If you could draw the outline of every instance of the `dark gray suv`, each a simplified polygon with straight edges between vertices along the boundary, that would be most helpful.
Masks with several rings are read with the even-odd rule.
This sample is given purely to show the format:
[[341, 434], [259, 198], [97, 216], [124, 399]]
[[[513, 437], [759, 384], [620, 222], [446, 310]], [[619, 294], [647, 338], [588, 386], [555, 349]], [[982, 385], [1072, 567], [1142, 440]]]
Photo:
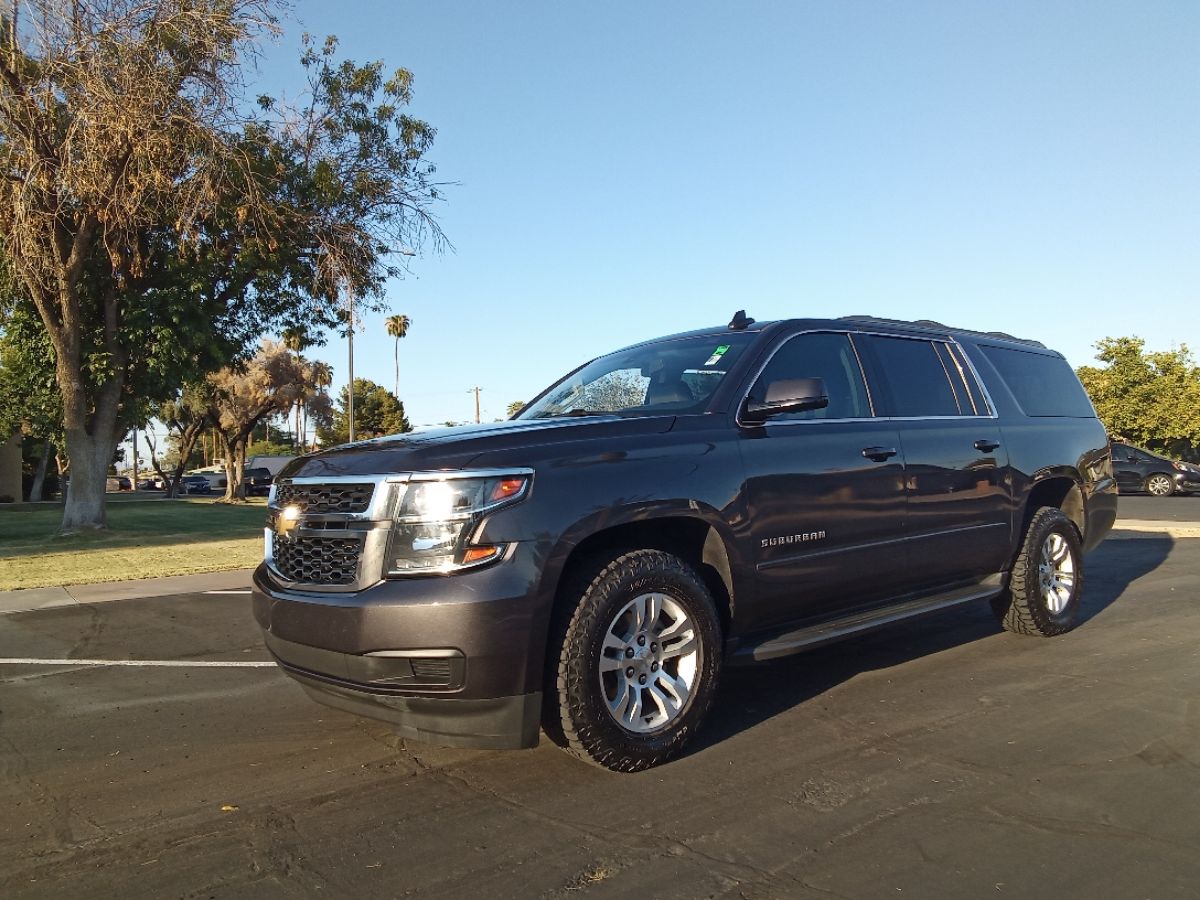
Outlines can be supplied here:
[[622, 772], [647, 768], [678, 754], [709, 712], [721, 667], [766, 661], [894, 622], [969, 602], [989, 602], [1005, 629], [1050, 637], [1075, 626], [1084, 582], [1084, 553], [1104, 539], [1116, 517], [1116, 493], [1106, 434], [1068, 363], [1038, 342], [941, 326], [861, 317], [756, 323], [741, 313], [729, 324], [645, 342], [590, 361], [553, 384], [508, 422], [367, 440], [294, 460], [277, 477], [270, 496], [266, 559], [254, 575], [254, 612], [275, 659], [316, 701], [393, 723], [402, 736], [451, 745], [516, 748], [536, 745], [540, 730], [582, 759]]

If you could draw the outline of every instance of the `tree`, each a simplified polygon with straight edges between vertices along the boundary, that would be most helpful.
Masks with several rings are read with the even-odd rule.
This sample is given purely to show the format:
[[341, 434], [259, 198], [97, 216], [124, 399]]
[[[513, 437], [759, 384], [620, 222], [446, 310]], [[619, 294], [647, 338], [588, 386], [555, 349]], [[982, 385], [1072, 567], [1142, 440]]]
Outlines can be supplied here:
[[270, 323], [333, 325], [337, 298], [346, 290], [377, 303], [393, 251], [443, 239], [428, 207], [440, 195], [425, 157], [434, 129], [402, 112], [411, 97], [412, 74], [402, 70], [387, 79], [379, 62], [362, 66], [335, 60], [336, 41], [317, 47], [306, 38], [302, 62], [310, 78], [305, 108], [293, 111], [264, 96], [255, 115], [239, 96], [242, 63], [260, 36], [275, 29], [272, 0], [39, 0], [35, 15], [20, 18], [15, 2], [0, 27], [0, 249], [27, 290], [53, 348], [73, 484], [64, 509], [63, 531], [104, 526], [104, 474], [119, 436], [145, 415], [145, 402], [240, 357]]
[[246, 363], [235, 367], [227, 367], [208, 377], [208, 413], [223, 444], [226, 474], [226, 493], [224, 499], [229, 502], [244, 499], [243, 480], [247, 446], [254, 428], [271, 416], [286, 413], [310, 385], [311, 370], [280, 344], [264, 341], [258, 353]]
[[400, 314], [389, 316], [385, 321], [387, 333], [394, 338], [395, 386], [394, 395], [399, 398], [399, 372], [398, 351], [399, 341], [406, 336], [411, 325], [411, 320], [407, 315]]
[[1168, 351], [1146, 352], [1144, 339], [1133, 337], [1104, 338], [1096, 344], [1097, 358], [1104, 367], [1081, 366], [1078, 374], [1109, 434], [1153, 450], [1193, 459], [1200, 445], [1200, 368], [1186, 345]]
[[247, 43], [273, 23], [265, 3], [252, 0], [147, 3], [136, 0], [95, 0], [90, 4], [45, 1], [25, 20], [14, 3], [4, 24], [0, 63], [0, 237], [15, 270], [29, 292], [53, 346], [73, 483], [65, 506], [64, 530], [103, 525], [104, 478], [116, 444], [126, 429], [118, 424], [124, 384], [122, 376], [133, 349], [125, 339], [131, 311], [124, 300], [143, 271], [152, 232], [169, 221], [185, 232], [219, 197], [230, 148], [224, 139], [224, 124], [236, 111], [236, 99], [228, 89], [235, 79], [236, 60]]
[[523, 409], [526, 404], [524, 401], [515, 401], [507, 405], [506, 412], [507, 418], [512, 419]]
[[[301, 352], [311, 346], [314, 342], [308, 333], [307, 329], [300, 327], [289, 327], [282, 332], [281, 339], [283, 346], [296, 355], [298, 361], [302, 361]], [[303, 398], [298, 397], [292, 412], [294, 416], [295, 432], [298, 442], [302, 442], [301, 422], [302, 408], [304, 404]]]
[[[356, 378], [354, 382], [354, 402], [356, 425], [356, 438], [364, 439], [411, 431], [411, 426], [405, 414], [403, 404], [385, 388], [367, 379]], [[317, 429], [323, 447], [346, 443], [349, 439], [349, 392], [347, 387], [343, 387], [332, 415], [332, 420], [328, 427]]]
[[158, 403], [152, 410], [153, 416], [167, 427], [175, 443], [175, 458], [171, 473], [167, 474], [159, 457], [152, 430], [147, 430], [146, 435], [149, 446], [152, 467], [165, 484], [167, 498], [176, 497], [180, 479], [187, 468], [194, 449], [203, 432], [213, 424], [209, 408], [209, 394], [205, 384], [189, 384], [180, 390], [175, 398]]
[[49, 460], [53, 456], [59, 459], [58, 449], [63, 446], [61, 399], [56, 386], [53, 351], [33, 314], [25, 304], [10, 305], [4, 329], [0, 333], [0, 442], [18, 431], [40, 444], [29, 494], [30, 501], [42, 500]]
[[[333, 412], [333, 402], [328, 393], [333, 381], [333, 369], [329, 363], [319, 360], [311, 363], [310, 379], [313, 391], [307, 398], [301, 430], [302, 443], [307, 441], [309, 420], [314, 424], [314, 442], [310, 449], [315, 449], [315, 433], [317, 429], [327, 429], [332, 426]], [[304, 453], [310, 448], [303, 446]]]

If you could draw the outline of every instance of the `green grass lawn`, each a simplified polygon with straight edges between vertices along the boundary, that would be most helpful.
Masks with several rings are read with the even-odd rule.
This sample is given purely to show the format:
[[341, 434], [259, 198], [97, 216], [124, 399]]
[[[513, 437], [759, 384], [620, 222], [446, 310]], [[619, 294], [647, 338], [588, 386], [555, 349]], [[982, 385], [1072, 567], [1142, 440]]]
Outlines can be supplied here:
[[104, 582], [169, 575], [201, 573], [253, 566], [261, 559], [265, 500], [259, 499], [240, 505], [219, 504], [210, 499], [136, 500], [123, 498], [107, 505], [108, 531], [63, 537], [56, 534], [62, 520], [61, 505], [0, 505], [0, 590]]

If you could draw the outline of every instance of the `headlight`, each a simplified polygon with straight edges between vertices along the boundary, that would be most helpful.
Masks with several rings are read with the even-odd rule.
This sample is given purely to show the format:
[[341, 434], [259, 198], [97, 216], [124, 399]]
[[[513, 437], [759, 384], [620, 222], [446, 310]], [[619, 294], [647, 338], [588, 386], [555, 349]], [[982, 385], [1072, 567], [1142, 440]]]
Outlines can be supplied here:
[[419, 477], [395, 487], [399, 494], [396, 501], [387, 562], [387, 574], [391, 576], [445, 573], [479, 565], [498, 559], [506, 549], [505, 545], [474, 546], [469, 543], [474, 527], [485, 514], [523, 499], [529, 491], [530, 475], [526, 473], [506, 473], [493, 476], [431, 479]]

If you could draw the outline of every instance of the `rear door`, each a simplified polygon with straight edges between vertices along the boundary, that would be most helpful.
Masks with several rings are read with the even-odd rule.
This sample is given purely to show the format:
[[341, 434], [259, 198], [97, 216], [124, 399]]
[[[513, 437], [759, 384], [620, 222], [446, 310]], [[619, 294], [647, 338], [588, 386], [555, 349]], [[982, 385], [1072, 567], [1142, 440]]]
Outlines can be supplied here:
[[907, 496], [906, 542], [910, 568], [906, 582], [916, 589], [969, 581], [1001, 571], [1010, 556], [1014, 509], [1009, 459], [998, 422], [961, 349], [951, 341], [918, 337], [872, 335], [864, 338], [869, 352], [873, 390], [897, 428], [905, 460], [905, 485]]
[[758, 591], [755, 609], [739, 608], [739, 619], [748, 630], [778, 625], [872, 603], [890, 594], [904, 565], [904, 554], [898, 543], [903, 534], [905, 499], [902, 455], [894, 423], [876, 417], [856, 349], [848, 334], [837, 332], [806, 332], [784, 340], [754, 381], [748, 395], [761, 400], [769, 383], [786, 379], [819, 377], [824, 380], [830, 401], [828, 408], [779, 416], [760, 426], [739, 428], [739, 444], [744, 462], [749, 525]]

